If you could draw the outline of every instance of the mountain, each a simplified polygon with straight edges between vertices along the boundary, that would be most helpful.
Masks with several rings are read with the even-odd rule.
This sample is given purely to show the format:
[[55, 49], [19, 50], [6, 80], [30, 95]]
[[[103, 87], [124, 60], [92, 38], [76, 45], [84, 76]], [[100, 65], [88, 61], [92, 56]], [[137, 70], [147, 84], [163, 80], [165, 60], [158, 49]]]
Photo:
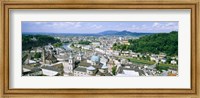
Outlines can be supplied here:
[[111, 30], [107, 30], [109, 31], [104, 31], [97, 34], [101, 35], [113, 35], [119, 32], [120, 31]]
[[97, 34], [102, 35], [109, 35], [122, 36], [141, 36], [155, 34], [153, 33], [141, 33], [137, 32], [139, 33], [134, 32], [126, 31], [128, 30], [119, 31], [111, 30], [107, 30], [109, 31], [104, 31]]
[[126, 30], [122, 30], [124, 31], [117, 32], [116, 35], [131, 35], [129, 36], [133, 35], [137, 34]]
[[46, 32], [47, 33], [41, 32], [22, 32], [23, 35], [39, 35], [37, 34], [44, 35], [59, 36], [131, 36], [140, 37], [146, 35], [157, 34], [155, 33], [145, 33], [135, 32], [131, 32], [126, 30], [120, 31], [112, 30], [109, 30], [105, 31], [97, 33], [56, 33], [50, 32], [52, 33], [48, 32], [50, 33]]

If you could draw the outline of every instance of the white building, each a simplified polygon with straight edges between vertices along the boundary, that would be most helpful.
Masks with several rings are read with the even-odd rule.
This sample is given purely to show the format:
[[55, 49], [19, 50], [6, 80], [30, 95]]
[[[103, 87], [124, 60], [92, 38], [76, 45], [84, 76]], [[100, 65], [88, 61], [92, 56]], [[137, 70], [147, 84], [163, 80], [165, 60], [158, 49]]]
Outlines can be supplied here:
[[100, 42], [93, 42], [91, 43], [93, 46], [94, 47], [100, 46]]
[[178, 64], [177, 63], [177, 61], [176, 60], [172, 60], [170, 63], [174, 65]]
[[162, 58], [161, 61], [162, 63], [166, 63], [167, 59], [166, 58]]
[[74, 69], [74, 76], [87, 76], [87, 68], [80, 66], [78, 66], [78, 67]]
[[95, 70], [97, 69], [92, 66], [88, 66], [90, 67], [87, 67], [87, 74], [91, 76], [94, 76], [97, 70]]
[[120, 55], [120, 52], [118, 51], [113, 51], [113, 55], [118, 56]]
[[95, 51], [99, 52], [103, 54], [107, 53], [102, 49], [98, 48], [95, 48]]
[[157, 61], [155, 62], [159, 61], [159, 60], [158, 56], [154, 55], [152, 56], [150, 56], [150, 60], [153, 61]]
[[93, 48], [89, 45], [86, 45], [81, 47], [83, 48], [81, 49], [90, 50]]

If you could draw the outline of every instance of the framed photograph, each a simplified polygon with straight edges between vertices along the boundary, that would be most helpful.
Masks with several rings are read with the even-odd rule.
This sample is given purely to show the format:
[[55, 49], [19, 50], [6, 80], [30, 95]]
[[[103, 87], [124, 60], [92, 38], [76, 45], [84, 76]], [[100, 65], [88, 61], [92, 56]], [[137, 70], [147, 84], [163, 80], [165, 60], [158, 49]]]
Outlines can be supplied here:
[[73, 96], [82, 97], [86, 96], [113, 97], [118, 95], [123, 96], [180, 96], [184, 97], [186, 94], [190, 96], [197, 96], [199, 86], [198, 82], [199, 76], [197, 73], [199, 71], [198, 62], [198, 43], [199, 35], [198, 33], [199, 17], [198, 13], [199, 9], [199, 1], [191, 2], [164, 2], [153, 1], [149, 2], [123, 1], [105, 0], [99, 1], [93, 1], [87, 0], [74, 2], [70, 0], [63, 2], [2, 2], [2, 31], [1, 35], [3, 40], [1, 45], [2, 49], [2, 60], [1, 64], [2, 78], [2, 86], [3, 96], [36, 95], [41, 96], [45, 95], [49, 96], [52, 94], [56, 96], [63, 95], [67, 97]]

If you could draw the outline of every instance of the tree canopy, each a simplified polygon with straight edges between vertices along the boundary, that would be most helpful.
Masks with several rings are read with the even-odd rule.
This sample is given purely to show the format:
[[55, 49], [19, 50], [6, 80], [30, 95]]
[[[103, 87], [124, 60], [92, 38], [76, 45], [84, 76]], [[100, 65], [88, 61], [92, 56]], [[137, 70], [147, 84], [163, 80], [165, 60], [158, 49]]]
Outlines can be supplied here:
[[128, 45], [117, 43], [113, 44], [113, 45], [112, 49], [117, 50], [131, 50], [135, 52], [146, 53], [155, 53], [153, 54], [165, 53], [170, 56], [177, 56], [178, 54], [178, 33], [177, 31], [173, 31], [169, 33], [162, 33], [150, 35], [143, 36], [138, 39], [133, 39], [129, 40], [130, 45]]
[[79, 41], [78, 44], [88, 45], [92, 42], [89, 41]]
[[170, 56], [178, 55], [178, 33], [177, 31], [173, 31], [169, 33], [163, 33], [151, 35], [141, 37], [141, 38], [134, 40], [129, 40], [130, 44], [129, 48], [131, 48], [129, 49], [136, 52], [147, 53], [154, 53], [156, 54], [161, 53], [165, 53]]
[[29, 50], [33, 48], [33, 47], [37, 47], [47, 45], [50, 43], [52, 44], [56, 43], [60, 43], [61, 41], [59, 39], [55, 39], [54, 37], [46, 35], [22, 35], [22, 50]]

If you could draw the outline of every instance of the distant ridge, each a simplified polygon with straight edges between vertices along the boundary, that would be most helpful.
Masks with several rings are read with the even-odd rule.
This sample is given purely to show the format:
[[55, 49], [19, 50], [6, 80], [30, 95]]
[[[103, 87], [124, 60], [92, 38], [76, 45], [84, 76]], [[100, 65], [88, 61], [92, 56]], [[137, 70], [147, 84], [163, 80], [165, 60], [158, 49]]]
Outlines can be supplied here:
[[97, 34], [102, 35], [111, 35], [115, 36], [113, 35], [118, 36], [141, 36], [146, 35], [157, 34], [155, 33], [144, 33], [136, 32], [132, 32], [125, 30], [121, 31], [107, 30], [109, 31], [104, 31]]
[[129, 31], [125, 30], [121, 31], [112, 30], [108, 30], [106, 31], [105, 31], [97, 33], [58, 33], [48, 32], [50, 33], [46, 32], [22, 32], [23, 35], [39, 35], [37, 34], [42, 35], [55, 35], [70, 36], [134, 36], [138, 37], [146, 35], [158, 34], [156, 33], [148, 33], [134, 32]]

